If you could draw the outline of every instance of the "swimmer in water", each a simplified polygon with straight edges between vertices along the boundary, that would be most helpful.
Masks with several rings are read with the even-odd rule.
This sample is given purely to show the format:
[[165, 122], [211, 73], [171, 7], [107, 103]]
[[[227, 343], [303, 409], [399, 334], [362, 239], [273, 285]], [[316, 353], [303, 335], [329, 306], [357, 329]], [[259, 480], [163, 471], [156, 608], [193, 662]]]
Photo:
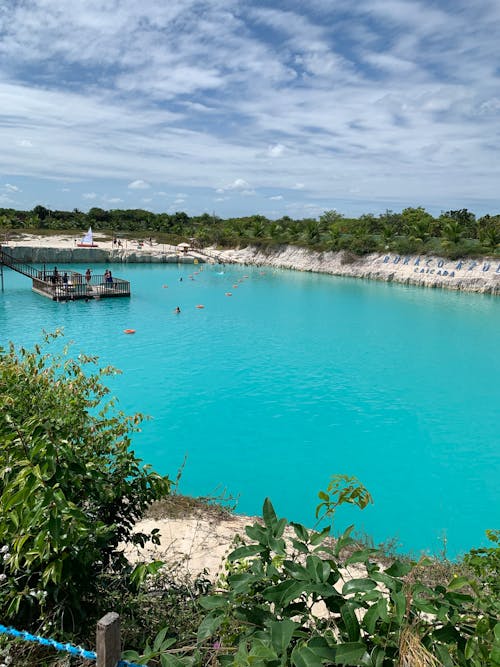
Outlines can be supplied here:
[[181, 311], [178, 305], [174, 311], [177, 314], [179, 314]]

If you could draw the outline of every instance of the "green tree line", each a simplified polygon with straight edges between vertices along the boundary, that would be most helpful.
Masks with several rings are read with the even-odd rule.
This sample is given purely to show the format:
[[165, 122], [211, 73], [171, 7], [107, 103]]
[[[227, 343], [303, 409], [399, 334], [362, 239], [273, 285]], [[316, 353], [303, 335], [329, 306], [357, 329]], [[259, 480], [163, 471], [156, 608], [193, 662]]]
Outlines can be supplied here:
[[120, 236], [148, 237], [153, 236], [162, 242], [176, 242], [193, 238], [200, 246], [237, 247], [248, 245], [267, 247], [289, 244], [305, 247], [320, 251], [333, 251], [346, 250], [360, 255], [372, 252], [390, 251], [405, 254], [426, 254], [437, 253], [450, 257], [500, 254], [500, 214], [479, 216], [466, 209], [444, 211], [437, 218], [421, 207], [408, 207], [399, 212], [388, 210], [381, 215], [363, 214], [357, 218], [345, 216], [334, 210], [326, 211], [317, 218], [292, 219], [287, 215], [275, 220], [259, 215], [223, 219], [207, 213], [197, 216], [190, 216], [184, 212], [166, 213], [155, 213], [141, 209], [110, 210], [94, 207], [85, 213], [77, 209], [72, 211], [50, 210], [39, 204], [30, 211], [19, 211], [12, 209], [0, 209], [0, 231], [47, 230], [77, 232], [91, 226], [95, 231]]

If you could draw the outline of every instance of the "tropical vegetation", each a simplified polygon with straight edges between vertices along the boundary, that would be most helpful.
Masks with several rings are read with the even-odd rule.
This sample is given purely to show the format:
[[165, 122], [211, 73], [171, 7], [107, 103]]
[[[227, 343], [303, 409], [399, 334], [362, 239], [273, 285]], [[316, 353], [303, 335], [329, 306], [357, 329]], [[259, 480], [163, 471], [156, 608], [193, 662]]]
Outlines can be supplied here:
[[13, 209], [0, 208], [0, 231], [9, 232], [56, 230], [77, 234], [91, 226], [95, 231], [122, 237], [148, 238], [152, 235], [160, 242], [177, 243], [191, 238], [201, 246], [238, 247], [250, 245], [268, 247], [290, 244], [321, 251], [346, 250], [356, 254], [391, 251], [403, 254], [437, 254], [450, 257], [488, 255], [500, 255], [500, 214], [477, 216], [467, 209], [448, 210], [435, 217], [421, 207], [408, 207], [399, 212], [389, 210], [377, 216], [369, 213], [356, 218], [345, 216], [334, 210], [325, 211], [319, 218], [292, 219], [286, 215], [273, 221], [261, 215], [225, 219], [206, 213], [196, 216], [188, 216], [185, 212], [155, 213], [141, 209], [110, 210], [94, 207], [85, 213], [77, 209], [70, 211], [50, 210], [38, 204], [30, 211], [17, 211]]

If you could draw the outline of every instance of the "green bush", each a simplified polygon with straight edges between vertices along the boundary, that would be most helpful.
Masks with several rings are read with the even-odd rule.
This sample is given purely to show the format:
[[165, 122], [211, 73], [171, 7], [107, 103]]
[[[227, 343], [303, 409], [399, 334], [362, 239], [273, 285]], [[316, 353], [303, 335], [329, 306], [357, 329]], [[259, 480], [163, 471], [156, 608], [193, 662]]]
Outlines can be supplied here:
[[[63, 627], [74, 626], [96, 606], [99, 576], [111, 574], [125, 576], [131, 569], [118, 546], [127, 542], [143, 543], [156, 535], [134, 534], [134, 524], [150, 502], [166, 495], [170, 487], [169, 480], [143, 467], [130, 448], [130, 433], [140, 425], [141, 415], [127, 416], [116, 410], [114, 400], [105, 401], [108, 390], [101, 382], [103, 377], [117, 372], [109, 367], [95, 371], [97, 358], [81, 356], [76, 360], [69, 358], [67, 349], [57, 356], [44, 351], [60, 333], [46, 335], [43, 345], [32, 349], [0, 348], [0, 552], [0, 615], [4, 622], [19, 623], [26, 627], [33, 621], [59, 624]], [[93, 373], [85, 374], [89, 367], [94, 369]]]
[[[310, 531], [303, 526], [278, 519], [270, 502], [265, 500], [262, 521], [246, 528], [248, 540], [229, 555], [229, 568], [221, 591], [199, 600], [208, 613], [198, 628], [198, 640], [208, 648], [217, 646], [219, 663], [224, 666], [249, 667], [253, 665], [316, 667], [324, 665], [436, 667], [443, 666], [482, 667], [500, 665], [500, 624], [498, 616], [498, 597], [493, 605], [492, 591], [481, 596], [479, 582], [466, 577], [451, 576], [450, 580], [435, 584], [425, 584], [425, 571], [433, 562], [424, 558], [418, 563], [407, 560], [397, 560], [384, 567], [375, 549], [357, 548], [350, 534], [352, 526], [337, 541], [330, 540], [328, 528], [320, 532]], [[326, 507], [334, 510], [341, 501], [342, 486], [329, 488], [330, 494], [320, 494], [319, 512]], [[348, 486], [348, 497], [361, 507], [370, 500], [356, 484]], [[294, 534], [285, 540], [285, 530], [292, 528]]]

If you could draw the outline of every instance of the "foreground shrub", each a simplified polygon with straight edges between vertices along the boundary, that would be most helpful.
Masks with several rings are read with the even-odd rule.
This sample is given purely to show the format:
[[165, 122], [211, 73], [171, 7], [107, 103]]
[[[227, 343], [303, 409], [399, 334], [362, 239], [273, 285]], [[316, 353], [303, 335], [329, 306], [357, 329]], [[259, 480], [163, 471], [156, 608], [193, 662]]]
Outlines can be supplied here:
[[[263, 521], [245, 529], [250, 542], [242, 545], [229, 555], [229, 570], [219, 593], [201, 599], [201, 604], [209, 612], [197, 630], [200, 643], [210, 639], [218, 648], [218, 660], [222, 665], [244, 667], [251, 665], [293, 665], [297, 667], [319, 667], [323, 665], [360, 665], [368, 667], [387, 667], [395, 665], [431, 667], [446, 666], [481, 667], [500, 664], [500, 624], [498, 616], [498, 601], [493, 588], [481, 592], [480, 581], [456, 576], [436, 585], [425, 585], [425, 569], [432, 566], [432, 561], [424, 559], [419, 562], [396, 560], [388, 567], [382, 566], [375, 549], [357, 548], [350, 535], [352, 526], [334, 543], [328, 536], [328, 528], [319, 533], [277, 517], [270, 501], [264, 502]], [[477, 557], [484, 559], [476, 568], [485, 567], [490, 577], [499, 555], [481, 552]], [[292, 538], [284, 538], [287, 527], [293, 530]], [[331, 502], [327, 494], [320, 495], [323, 504]], [[330, 503], [332, 510], [339, 503]]]
[[49, 624], [57, 622], [62, 628], [74, 627], [90, 613], [98, 613], [99, 577], [112, 575], [127, 576], [131, 569], [118, 546], [128, 542], [143, 543], [156, 535], [135, 535], [132, 527], [149, 503], [166, 495], [170, 487], [169, 480], [143, 467], [130, 448], [130, 435], [141, 422], [141, 415], [127, 416], [115, 409], [115, 400], [104, 401], [108, 391], [101, 381], [103, 377], [117, 372], [111, 368], [95, 369], [98, 359], [91, 357], [68, 358], [67, 348], [58, 356], [45, 351], [57, 333], [45, 336], [44, 344], [33, 349], [0, 348], [0, 551], [0, 615], [4, 623], [21, 624], [25, 629], [33, 622]]

